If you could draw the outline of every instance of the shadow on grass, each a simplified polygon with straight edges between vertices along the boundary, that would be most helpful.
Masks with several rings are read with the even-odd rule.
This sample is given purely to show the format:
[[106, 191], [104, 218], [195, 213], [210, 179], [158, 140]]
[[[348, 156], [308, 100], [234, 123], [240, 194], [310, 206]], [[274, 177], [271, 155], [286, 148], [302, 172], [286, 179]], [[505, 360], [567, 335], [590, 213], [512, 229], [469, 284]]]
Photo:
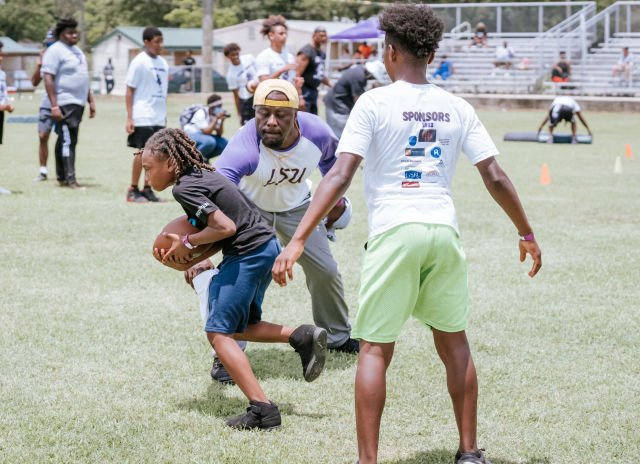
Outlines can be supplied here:
[[[267, 348], [269, 349], [249, 350], [247, 353], [255, 374], [258, 380], [285, 378], [296, 382], [304, 382], [302, 374], [302, 368], [299, 356], [292, 350], [284, 350], [276, 348]], [[228, 389], [238, 387], [234, 386], [226, 386], [213, 381], [207, 390], [206, 396], [178, 403], [178, 408], [194, 411], [203, 414], [222, 418], [240, 414], [246, 409], [248, 402], [243, 399], [227, 396]], [[355, 365], [358, 358], [354, 355], [339, 353], [328, 353], [324, 371], [322, 375], [330, 375], [330, 370], [343, 370]], [[277, 401], [281, 414], [317, 419], [325, 417], [327, 415], [315, 413], [307, 413], [296, 411], [293, 405]]]
[[[299, 355], [291, 349], [284, 350], [277, 348], [268, 348], [257, 350], [248, 350], [247, 353], [255, 374], [258, 379], [267, 379], [288, 378], [303, 381], [302, 367]], [[341, 353], [332, 353], [328, 351], [324, 370], [321, 376], [330, 375], [331, 370], [343, 370], [355, 366], [358, 356]]]
[[[207, 390], [206, 396], [202, 398], [197, 398], [177, 404], [178, 408], [197, 412], [201, 414], [215, 417], [226, 418], [244, 413], [248, 405], [248, 401], [240, 398], [232, 398], [225, 395], [229, 388], [238, 388], [234, 386], [226, 386], [216, 383], [212, 383]], [[277, 404], [282, 415], [296, 416], [314, 419], [319, 419], [327, 416], [323, 414], [297, 412], [292, 404], [277, 401]]]
[[[451, 450], [433, 450], [431, 451], [420, 452], [411, 457], [397, 460], [388, 461], [384, 461], [384, 464], [450, 464], [453, 462], [454, 454]], [[536, 457], [525, 461], [516, 461], [518, 462], [524, 464], [548, 464], [551, 462], [547, 457], [541, 458]], [[492, 456], [487, 456], [491, 461], [492, 464], [515, 464], [517, 462]]]

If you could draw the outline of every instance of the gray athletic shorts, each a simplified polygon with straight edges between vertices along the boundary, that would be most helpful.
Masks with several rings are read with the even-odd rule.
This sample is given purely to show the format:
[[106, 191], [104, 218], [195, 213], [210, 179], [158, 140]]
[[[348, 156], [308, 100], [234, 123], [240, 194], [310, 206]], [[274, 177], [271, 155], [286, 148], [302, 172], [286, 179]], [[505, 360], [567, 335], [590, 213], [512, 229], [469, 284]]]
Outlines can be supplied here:
[[38, 134], [50, 133], [52, 131], [54, 123], [53, 119], [51, 117], [51, 108], [43, 108], [39, 108], [38, 123]]

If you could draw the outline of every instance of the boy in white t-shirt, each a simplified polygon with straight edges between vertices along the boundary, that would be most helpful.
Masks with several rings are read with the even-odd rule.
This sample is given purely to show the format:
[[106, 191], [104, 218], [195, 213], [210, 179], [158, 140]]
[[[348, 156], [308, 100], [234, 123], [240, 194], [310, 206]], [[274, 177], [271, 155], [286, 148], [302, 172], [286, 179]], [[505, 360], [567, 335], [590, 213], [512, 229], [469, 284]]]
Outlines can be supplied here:
[[[136, 153], [143, 148], [146, 142], [153, 134], [166, 126], [166, 103], [168, 88], [168, 63], [160, 56], [163, 46], [163, 36], [161, 31], [154, 27], [146, 27], [143, 33], [144, 50], [133, 59], [128, 70], [126, 80], [126, 103], [127, 119], [125, 129], [128, 135], [127, 143], [129, 147], [137, 148]], [[127, 202], [155, 202], [159, 201], [149, 185], [145, 182], [143, 190], [139, 190], [138, 184], [142, 173], [141, 155], [135, 153], [133, 164], [131, 185], [127, 191]]]
[[304, 249], [305, 240], [348, 187], [360, 164], [364, 159], [365, 196], [369, 211], [369, 237], [362, 269], [358, 312], [352, 336], [361, 340], [355, 387], [356, 419], [360, 464], [377, 463], [380, 422], [386, 397], [386, 371], [391, 361], [396, 340], [406, 320], [412, 315], [432, 329], [436, 349], [446, 368], [448, 385], [459, 433], [459, 445], [455, 460], [457, 464], [485, 464], [489, 462], [478, 447], [476, 436], [477, 378], [466, 335], [468, 308], [466, 261], [460, 242], [451, 188], [455, 166], [461, 149], [477, 168], [489, 192], [510, 218], [520, 235], [518, 245], [521, 262], [529, 253], [534, 261], [529, 276], [534, 277], [541, 266], [541, 253], [513, 185], [495, 160], [498, 151], [474, 110], [467, 102], [427, 82], [426, 67], [432, 62], [443, 31], [443, 22], [427, 5], [397, 4], [385, 9], [380, 18], [380, 27], [385, 33], [384, 63], [393, 84], [366, 92], [356, 102], [337, 148], [338, 160], [321, 182], [306, 213], [291, 240], [274, 264], [273, 275], [278, 284], [286, 285], [287, 277], [292, 279], [292, 267]]
[[255, 117], [255, 111], [253, 107], [253, 93], [258, 83], [254, 57], [250, 54], [240, 55], [241, 49], [237, 43], [232, 42], [226, 45], [223, 50], [224, 55], [231, 62], [227, 74], [227, 83], [234, 96], [235, 105], [242, 125]]
[[270, 47], [257, 54], [255, 64], [259, 82], [268, 79], [284, 79], [294, 84], [298, 90], [300, 107], [304, 108], [305, 104], [302, 94], [302, 89], [303, 79], [300, 77], [296, 77], [297, 64], [294, 56], [286, 50], [286, 43], [288, 35], [288, 30], [285, 18], [280, 15], [270, 15], [263, 23], [261, 31], [262, 35], [270, 40]]

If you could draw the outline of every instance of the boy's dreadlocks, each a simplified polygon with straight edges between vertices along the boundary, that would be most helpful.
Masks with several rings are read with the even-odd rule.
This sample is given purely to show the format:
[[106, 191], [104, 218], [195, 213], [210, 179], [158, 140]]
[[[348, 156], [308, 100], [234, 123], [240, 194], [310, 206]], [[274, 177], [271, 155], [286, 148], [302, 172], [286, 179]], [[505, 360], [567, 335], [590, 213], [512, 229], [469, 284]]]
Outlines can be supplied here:
[[179, 129], [167, 128], [163, 128], [148, 139], [143, 150], [147, 150], [155, 157], [162, 160], [169, 159], [174, 166], [176, 179], [179, 179], [188, 169], [192, 168], [198, 171], [206, 170], [213, 171], [213, 167], [206, 163], [202, 155], [196, 148], [195, 142], [183, 131]]

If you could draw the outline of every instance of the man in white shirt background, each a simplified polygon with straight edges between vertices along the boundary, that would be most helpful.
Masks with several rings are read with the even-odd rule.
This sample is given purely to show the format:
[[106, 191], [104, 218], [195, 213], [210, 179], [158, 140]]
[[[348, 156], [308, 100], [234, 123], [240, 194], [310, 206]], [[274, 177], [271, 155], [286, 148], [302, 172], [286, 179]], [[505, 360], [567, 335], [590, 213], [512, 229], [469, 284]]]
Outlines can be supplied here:
[[240, 54], [241, 50], [240, 46], [233, 42], [226, 45], [223, 50], [224, 55], [231, 62], [227, 74], [228, 89], [232, 91], [237, 112], [240, 117], [241, 125], [243, 125], [249, 120], [255, 117], [255, 111], [253, 107], [253, 92], [258, 83], [254, 57], [250, 54]]
[[[146, 27], [143, 33], [144, 50], [133, 59], [127, 72], [126, 83], [127, 88], [125, 97], [127, 117], [125, 128], [128, 135], [127, 143], [130, 148], [142, 149], [149, 138], [156, 132], [166, 126], [166, 101], [168, 89], [168, 63], [160, 56], [163, 46], [163, 36], [161, 31], [154, 27]], [[159, 200], [146, 182], [142, 191], [138, 185], [142, 172], [141, 154], [135, 154], [133, 163], [131, 185], [128, 190], [126, 198], [128, 202], [155, 202]]]

